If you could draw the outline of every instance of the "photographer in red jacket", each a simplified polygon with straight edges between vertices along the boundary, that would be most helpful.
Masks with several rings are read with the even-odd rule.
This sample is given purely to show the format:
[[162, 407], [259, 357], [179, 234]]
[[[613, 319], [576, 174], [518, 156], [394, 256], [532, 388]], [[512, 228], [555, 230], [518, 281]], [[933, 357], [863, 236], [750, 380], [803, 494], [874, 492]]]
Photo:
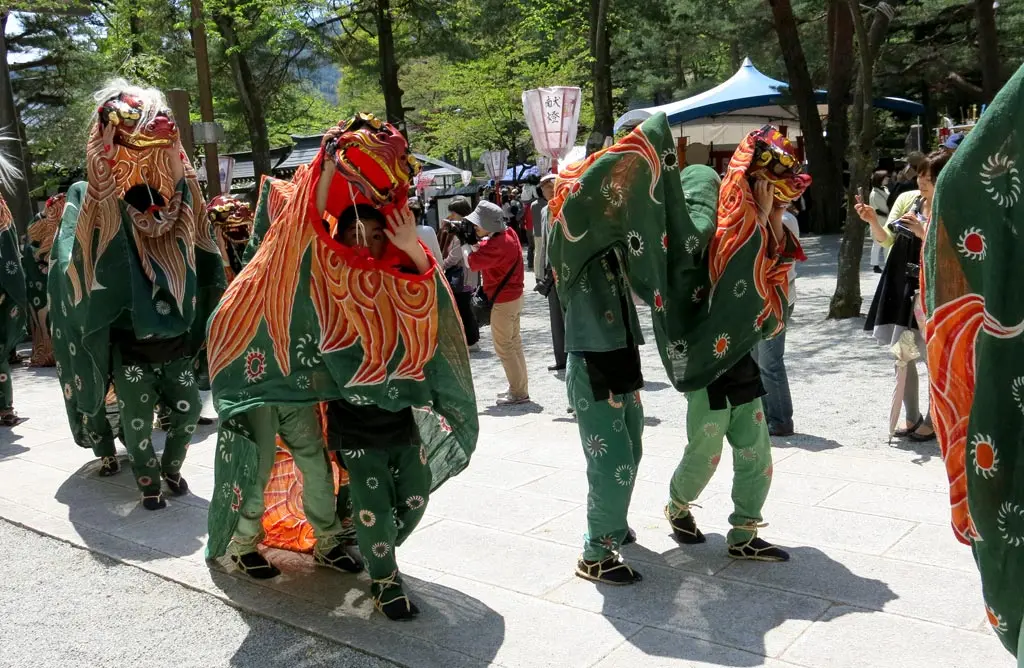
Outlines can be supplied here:
[[502, 363], [509, 385], [508, 391], [499, 395], [498, 405], [515, 405], [529, 402], [527, 369], [520, 331], [520, 322], [523, 305], [524, 273], [522, 247], [516, 232], [505, 225], [502, 208], [488, 201], [481, 201], [473, 212], [465, 220], [475, 226], [480, 242], [467, 257], [470, 270], [481, 272], [483, 293], [493, 304], [491, 315], [491, 328], [496, 353]]

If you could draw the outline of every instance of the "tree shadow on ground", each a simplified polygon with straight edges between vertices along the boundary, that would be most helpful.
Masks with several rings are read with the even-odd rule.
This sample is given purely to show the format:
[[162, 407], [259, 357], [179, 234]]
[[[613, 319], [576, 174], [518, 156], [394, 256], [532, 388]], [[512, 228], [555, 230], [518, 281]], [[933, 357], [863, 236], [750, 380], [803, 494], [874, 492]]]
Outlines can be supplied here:
[[141, 494], [135, 484], [131, 469], [125, 458], [121, 458], [121, 471], [114, 476], [101, 479], [98, 475], [99, 462], [95, 459], [83, 466], [59, 487], [54, 498], [67, 507], [68, 517], [88, 547], [102, 553], [103, 547], [89, 545], [97, 530], [142, 546], [152, 559], [160, 559], [168, 556], [189, 557], [203, 549], [206, 532], [206, 500], [190, 495], [181, 498], [171, 496], [164, 490], [167, 507], [156, 511], [147, 510], [141, 506]]
[[[644, 576], [643, 582], [631, 587], [596, 586], [603, 599], [602, 614], [614, 625], [620, 627], [628, 642], [647, 655], [725, 666], [762, 666], [767, 655], [775, 656], [799, 634], [791, 621], [815, 622], [836, 603], [844, 602], [878, 611], [897, 597], [884, 582], [855, 575], [847, 567], [812, 547], [787, 548], [793, 558], [789, 563], [735, 562], [721, 569], [721, 554], [726, 548], [724, 536], [711, 534], [704, 545], [679, 547], [660, 555], [640, 545], [628, 546], [622, 553]], [[636, 622], [648, 627], [636, 633]], [[681, 563], [694, 570], [681, 570]]]
[[[274, 618], [325, 638], [411, 666], [439, 666], [488, 665], [493, 661], [505, 639], [505, 622], [502, 616], [478, 600], [452, 588], [403, 575], [406, 591], [422, 612], [416, 620], [402, 623], [391, 622], [374, 610], [369, 592], [370, 580], [366, 574], [348, 575], [316, 567], [309, 555], [271, 550], [267, 553], [283, 573], [272, 581], [255, 581], [224, 567], [224, 559], [210, 563], [213, 584], [239, 607]], [[233, 657], [231, 666], [298, 665], [361, 665], [365, 664], [303, 663], [297, 646], [269, 647], [254, 628]], [[377, 665], [368, 659], [368, 666]]]

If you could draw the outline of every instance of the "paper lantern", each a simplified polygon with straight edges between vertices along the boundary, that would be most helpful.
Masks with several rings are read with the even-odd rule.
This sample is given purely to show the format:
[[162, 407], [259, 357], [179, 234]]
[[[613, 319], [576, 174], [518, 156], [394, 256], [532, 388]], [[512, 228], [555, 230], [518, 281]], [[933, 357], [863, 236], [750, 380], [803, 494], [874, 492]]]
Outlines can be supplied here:
[[490, 151], [486, 152], [481, 156], [481, 160], [489, 177], [497, 182], [501, 180], [507, 168], [507, 164], [509, 152], [508, 150], [502, 150], [498, 151]]
[[539, 153], [558, 161], [564, 158], [573, 147], [576, 140], [578, 119], [580, 113], [581, 91], [578, 87], [552, 87], [524, 91], [522, 95], [524, 113], [536, 148]]

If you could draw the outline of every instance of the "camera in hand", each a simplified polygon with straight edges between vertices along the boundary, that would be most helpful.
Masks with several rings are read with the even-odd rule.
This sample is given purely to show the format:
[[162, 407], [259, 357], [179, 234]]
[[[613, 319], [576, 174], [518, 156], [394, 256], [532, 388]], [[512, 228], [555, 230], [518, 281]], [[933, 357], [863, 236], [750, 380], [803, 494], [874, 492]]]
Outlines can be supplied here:
[[476, 232], [476, 226], [468, 220], [463, 219], [456, 221], [449, 221], [452, 231], [462, 245], [473, 245], [479, 243], [479, 239]]

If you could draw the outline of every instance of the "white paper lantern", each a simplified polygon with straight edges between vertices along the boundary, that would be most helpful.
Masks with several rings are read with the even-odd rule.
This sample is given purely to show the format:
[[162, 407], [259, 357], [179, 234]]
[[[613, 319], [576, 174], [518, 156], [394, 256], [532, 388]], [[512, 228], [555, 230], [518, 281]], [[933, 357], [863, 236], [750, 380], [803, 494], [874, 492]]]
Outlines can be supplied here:
[[536, 148], [538, 152], [555, 160], [561, 160], [575, 144], [581, 99], [581, 90], [576, 87], [552, 87], [523, 91], [522, 98], [524, 113]]
[[509, 151], [504, 149], [499, 151], [490, 151], [486, 152], [482, 155], [480, 160], [483, 164], [489, 177], [497, 182], [504, 176], [507, 166]]

